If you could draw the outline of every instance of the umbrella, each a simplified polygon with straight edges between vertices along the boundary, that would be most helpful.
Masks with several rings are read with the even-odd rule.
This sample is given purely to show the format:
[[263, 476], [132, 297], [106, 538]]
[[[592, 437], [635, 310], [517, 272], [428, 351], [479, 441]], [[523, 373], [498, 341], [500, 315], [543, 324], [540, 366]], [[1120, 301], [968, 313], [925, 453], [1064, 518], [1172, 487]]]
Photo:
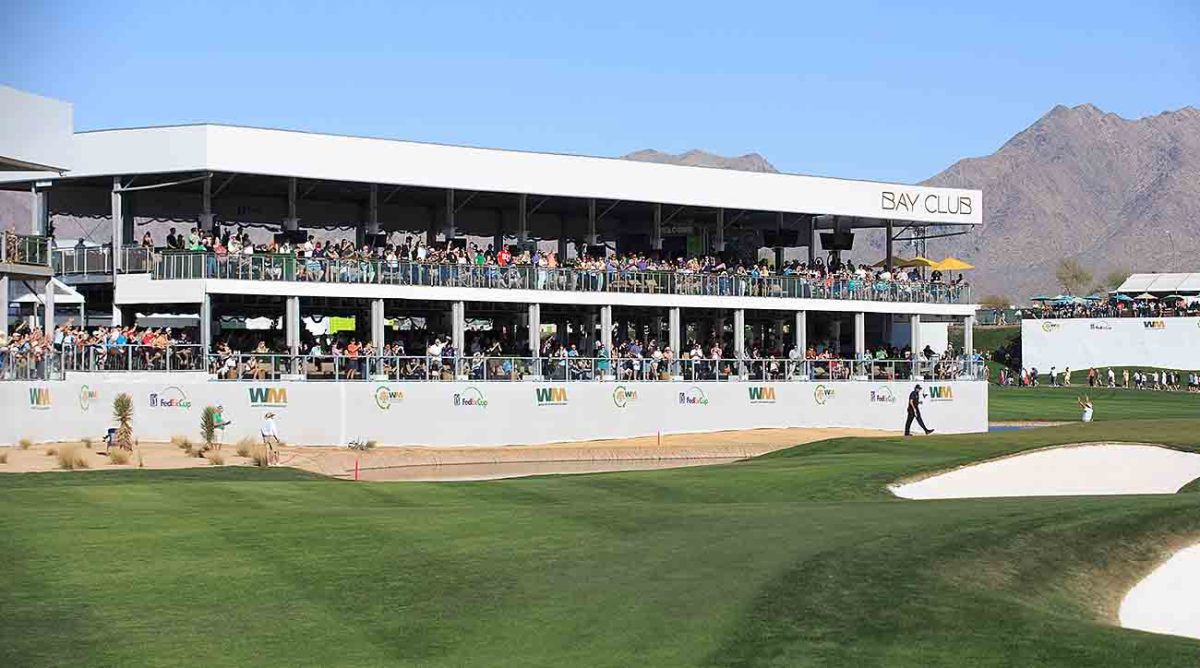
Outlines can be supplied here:
[[934, 268], [937, 263], [921, 256], [918, 256], [910, 260], [908, 260], [903, 264], [899, 266], [905, 267], [925, 267]]
[[976, 268], [972, 265], [959, 259], [952, 257], [947, 257], [942, 260], [933, 264], [931, 268], [947, 271], [959, 271]]
[[1135, 299], [1142, 300], [1157, 300], [1157, 297], [1145, 292], [1135, 297]]
[[1104, 300], [1105, 296], [1098, 294], [1094, 294], [1086, 297], [1085, 299], [1091, 301], [1097, 301]]
[[[891, 261], [893, 267], [901, 267], [910, 266], [906, 264], [912, 261], [910, 260], [896, 256], [892, 256]], [[887, 266], [887, 258], [870, 266], [878, 268]]]
[[1121, 294], [1114, 294], [1112, 297], [1113, 300], [1121, 302], [1130, 302], [1135, 300], [1127, 295]]
[[1042, 295], [1032, 297], [1030, 301], [1040, 302], [1051, 301], [1055, 298], [1050, 297]]
[[1186, 296], [1175, 294], [1165, 296], [1163, 299], [1168, 300], [1184, 300]]

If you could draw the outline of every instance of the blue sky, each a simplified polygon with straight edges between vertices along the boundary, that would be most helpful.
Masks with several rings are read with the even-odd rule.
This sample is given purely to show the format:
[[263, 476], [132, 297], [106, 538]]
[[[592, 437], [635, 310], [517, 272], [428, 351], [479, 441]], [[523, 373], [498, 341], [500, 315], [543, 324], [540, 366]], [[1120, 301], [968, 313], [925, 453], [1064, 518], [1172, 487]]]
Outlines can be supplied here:
[[1186, 0], [1155, 2], [713, 2], [334, 2], [29, 2], [9, 0], [0, 23], [0, 83], [74, 102], [77, 129], [208, 121], [520, 149], [612, 156], [647, 147], [675, 152], [697, 147], [728, 155], [759, 151], [783, 171], [858, 178], [918, 181], [964, 157], [987, 154], [1055, 105], [1089, 103], [1130, 118], [1200, 103], [1200, 3]]

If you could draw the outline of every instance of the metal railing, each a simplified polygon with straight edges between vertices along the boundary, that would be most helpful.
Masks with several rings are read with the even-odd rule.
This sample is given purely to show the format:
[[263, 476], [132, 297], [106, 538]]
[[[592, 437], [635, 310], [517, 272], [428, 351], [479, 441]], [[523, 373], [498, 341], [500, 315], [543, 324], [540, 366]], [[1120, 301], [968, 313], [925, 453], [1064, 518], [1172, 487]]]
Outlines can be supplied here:
[[927, 282], [879, 281], [861, 278], [819, 279], [795, 276], [732, 275], [663, 271], [603, 270], [522, 266], [487, 266], [391, 262], [386, 260], [299, 258], [292, 255], [219, 255], [203, 253], [165, 252], [155, 258], [152, 276], [156, 279], [222, 279], [452, 287], [711, 296], [776, 297], [930, 303], [964, 303], [970, 300], [969, 286]]
[[1115, 319], [1119, 318], [1144, 319], [1151, 319], [1175, 317], [1195, 317], [1200, 316], [1200, 306], [1172, 307], [1154, 307], [1137, 305], [1119, 309], [1112, 307], [1090, 307], [1080, 310], [1053, 310], [1030, 309], [1022, 312], [1022, 318], [1042, 320], [1073, 319]]
[[[111, 275], [113, 271], [113, 255], [111, 247], [76, 247], [73, 248], [56, 249], [53, 254], [53, 266], [55, 274], [80, 276], [95, 275]], [[120, 249], [122, 261], [121, 273], [149, 273], [152, 269], [155, 252], [150, 248], [131, 246]]]
[[60, 351], [56, 351], [63, 371], [70, 372], [202, 371], [206, 369], [202, 345], [195, 344], [169, 344], [164, 347], [150, 345], [128, 344], [116, 345], [63, 346]]
[[49, 267], [51, 263], [50, 238], [43, 236], [20, 235], [6, 230], [1, 236], [2, 240], [0, 244], [0, 263], [41, 266]]
[[208, 371], [218, 381], [275, 381], [279, 380], [344, 381], [362, 380], [407, 382], [466, 381], [508, 382], [527, 381], [646, 381], [661, 382], [684, 381], [883, 381], [919, 378], [929, 380], [982, 380], [983, 365], [977, 360], [963, 358], [926, 360], [850, 359], [795, 360], [786, 358], [756, 359], [685, 359], [553, 357], [545, 358], [506, 356], [437, 357], [427, 356], [324, 356], [254, 353], [248, 354], [208, 355]]
[[63, 380], [66, 376], [62, 366], [61, 355], [52, 351], [17, 351], [0, 349], [0, 381], [20, 381]]

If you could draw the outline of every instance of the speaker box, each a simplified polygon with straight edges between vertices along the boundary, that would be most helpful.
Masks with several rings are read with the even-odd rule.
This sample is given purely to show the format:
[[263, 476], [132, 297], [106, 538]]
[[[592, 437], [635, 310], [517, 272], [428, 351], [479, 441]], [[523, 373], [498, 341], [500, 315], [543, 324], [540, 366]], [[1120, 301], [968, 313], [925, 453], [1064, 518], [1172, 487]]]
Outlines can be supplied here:
[[822, 248], [827, 251], [848, 251], [852, 249], [854, 238], [854, 234], [849, 232], [831, 232], [820, 234]]

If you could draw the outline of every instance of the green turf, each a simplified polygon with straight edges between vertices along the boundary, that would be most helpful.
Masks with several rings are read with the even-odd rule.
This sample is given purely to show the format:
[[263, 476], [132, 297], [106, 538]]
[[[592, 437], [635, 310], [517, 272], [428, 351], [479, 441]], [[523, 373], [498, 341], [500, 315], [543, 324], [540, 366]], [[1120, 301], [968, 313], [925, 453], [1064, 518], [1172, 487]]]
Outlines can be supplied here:
[[989, 390], [989, 418], [993, 421], [1078, 421], [1082, 412], [1077, 403], [1077, 398], [1087, 393], [1095, 405], [1094, 419], [1098, 421], [1125, 420], [1200, 419], [1200, 394], [1138, 390], [1089, 388], [1085, 385], [1068, 388], [1057, 388], [1042, 386], [1034, 388], [1004, 387], [990, 385]]
[[1121, 630], [1108, 623], [1121, 592], [1146, 573], [1169, 546], [1200, 538], [1200, 495], [913, 502], [891, 498], [884, 485], [901, 477], [1049, 444], [1107, 439], [1157, 441], [1200, 450], [1200, 421], [1079, 425], [999, 434], [901, 439], [844, 439], [803, 446], [748, 462], [705, 468], [454, 484], [350, 483], [277, 470], [130, 471], [0, 476], [0, 665], [557, 666], [733, 665], [738, 666], [1200, 666], [1200, 642]]

